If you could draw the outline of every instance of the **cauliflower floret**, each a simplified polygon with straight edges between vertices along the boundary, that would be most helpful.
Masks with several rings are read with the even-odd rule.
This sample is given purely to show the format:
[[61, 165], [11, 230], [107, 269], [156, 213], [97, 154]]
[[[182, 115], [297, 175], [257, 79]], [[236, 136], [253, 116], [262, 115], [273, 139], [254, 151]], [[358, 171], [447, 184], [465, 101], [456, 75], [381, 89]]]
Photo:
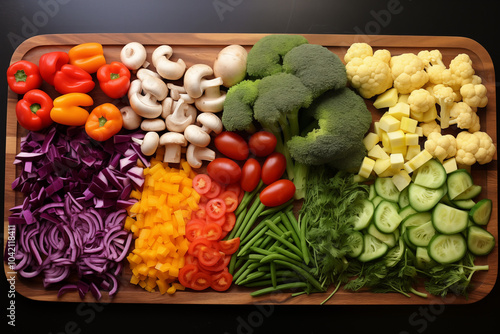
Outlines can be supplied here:
[[389, 65], [385, 62], [373, 56], [368, 56], [364, 58], [353, 58], [346, 66], [347, 77], [352, 86], [357, 89], [361, 96], [367, 99], [384, 92], [388, 89], [392, 87], [393, 82]]
[[447, 84], [451, 87], [456, 91], [460, 89], [464, 81], [472, 81], [472, 77], [475, 73], [475, 72], [472, 66], [472, 61], [467, 54], [462, 53], [457, 55], [450, 63], [449, 68], [451, 73], [454, 78], [453, 82]]
[[464, 102], [459, 102], [454, 104], [450, 111], [450, 115], [451, 119], [449, 125], [456, 124], [458, 128], [463, 129], [468, 129], [469, 132], [475, 132], [480, 130], [480, 120], [476, 113], [476, 108], [472, 108]]
[[417, 56], [422, 59], [426, 65], [425, 64], [426, 69], [428, 69], [433, 66], [438, 65], [440, 65], [445, 66], [442, 60], [442, 55], [440, 51], [436, 49], [437, 50], [430, 50], [432, 51], [424, 50], [419, 52]]
[[383, 49], [381, 49], [374, 52], [373, 57], [377, 58], [386, 63], [389, 64], [391, 59], [391, 54], [389, 50]]
[[425, 63], [416, 55], [412, 53], [405, 53], [391, 58], [390, 65], [394, 82], [394, 86], [400, 94], [408, 94], [415, 90], [420, 88], [428, 82], [429, 77], [425, 69]]
[[450, 111], [453, 106], [455, 97], [454, 98], [454, 93], [452, 88], [441, 84], [439, 84], [433, 87], [434, 96], [436, 100], [440, 107], [440, 119], [441, 129], [445, 129], [449, 127], [450, 115]]
[[373, 56], [373, 50], [371, 46], [369, 44], [365, 43], [353, 43], [349, 48], [346, 53], [344, 57], [344, 60], [346, 64], [350, 62], [352, 59], [357, 58], [362, 58], [362, 59], [369, 56]]
[[442, 135], [437, 132], [433, 132], [429, 134], [429, 135], [424, 145], [425, 149], [431, 154], [442, 162], [446, 159], [454, 157], [457, 151], [457, 144], [456, 140], [454, 136], [449, 134], [447, 135]]
[[408, 103], [412, 112], [421, 113], [427, 112], [429, 110], [435, 105], [435, 99], [433, 95], [431, 95], [429, 91], [421, 87], [420, 89], [412, 91], [408, 99]]
[[423, 135], [428, 138], [430, 134], [435, 132], [440, 133], [441, 133], [441, 128], [439, 124], [434, 120], [432, 121], [419, 123], [419, 125], [422, 129]]
[[476, 161], [476, 154], [480, 147], [480, 138], [472, 133], [466, 131], [462, 131], [456, 136], [457, 150], [456, 157], [457, 163], [467, 165], [473, 165]]
[[473, 133], [474, 136], [478, 138], [480, 142], [478, 151], [475, 153], [476, 161], [480, 164], [485, 164], [491, 162], [496, 151], [496, 147], [493, 143], [492, 139], [486, 132], [478, 131]]
[[462, 96], [463, 101], [472, 107], [477, 107], [482, 108], [486, 106], [488, 102], [487, 91], [486, 87], [482, 84], [477, 84], [470, 83], [463, 85], [460, 89], [460, 93]]

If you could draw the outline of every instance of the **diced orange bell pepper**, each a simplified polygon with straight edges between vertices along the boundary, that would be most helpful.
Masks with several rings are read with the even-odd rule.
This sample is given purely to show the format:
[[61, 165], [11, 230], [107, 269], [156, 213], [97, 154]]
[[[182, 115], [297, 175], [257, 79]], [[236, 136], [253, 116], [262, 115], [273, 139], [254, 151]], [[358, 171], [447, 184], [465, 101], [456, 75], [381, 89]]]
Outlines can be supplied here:
[[104, 103], [93, 109], [85, 124], [86, 133], [92, 138], [98, 141], [104, 141], [110, 138], [121, 130], [123, 123], [122, 115], [119, 109], [114, 105], [110, 103]]
[[53, 121], [64, 125], [73, 126], [81, 126], [85, 124], [89, 115], [89, 111], [79, 106], [90, 106], [94, 104], [92, 97], [83, 93], [70, 93], [57, 97], [53, 102], [53, 107], [50, 112], [50, 116]]
[[79, 67], [91, 74], [96, 72], [102, 66], [106, 64], [102, 45], [98, 43], [84, 43], [76, 46], [70, 49], [68, 53], [70, 61], [70, 63]]

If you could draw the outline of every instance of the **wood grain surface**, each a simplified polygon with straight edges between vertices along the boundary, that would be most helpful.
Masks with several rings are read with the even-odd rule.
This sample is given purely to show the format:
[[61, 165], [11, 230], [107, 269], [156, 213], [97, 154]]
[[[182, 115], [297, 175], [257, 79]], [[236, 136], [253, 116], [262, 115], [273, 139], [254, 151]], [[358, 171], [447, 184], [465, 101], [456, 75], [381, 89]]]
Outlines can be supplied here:
[[[148, 34], [129, 33], [125, 34], [88, 34], [40, 35], [27, 40], [18, 47], [13, 54], [11, 62], [23, 59], [37, 63], [40, 56], [47, 52], [60, 50], [65, 51], [78, 44], [88, 42], [102, 43], [107, 61], [119, 61], [119, 54], [122, 47], [129, 42], [136, 41], [145, 45], [148, 52], [148, 61], [151, 61], [151, 54], [156, 47], [163, 44], [171, 45], [174, 51], [173, 59], [182, 58], [188, 66], [198, 63], [204, 63], [212, 66], [218, 52], [224, 47], [230, 44], [239, 44], [248, 49], [266, 34], [184, 34], [154, 33]], [[421, 50], [440, 49], [445, 65], [459, 53], [467, 53], [472, 60], [476, 74], [480, 76], [488, 90], [489, 103], [485, 110], [480, 111], [481, 130], [487, 132], [496, 144], [496, 122], [495, 75], [492, 61], [487, 51], [479, 44], [473, 40], [460, 37], [418, 36], [316, 35], [304, 34], [310, 43], [324, 45], [342, 58], [349, 46], [355, 42], [367, 42], [375, 49], [388, 49], [394, 55], [409, 52], [417, 53]], [[236, 286], [231, 286], [230, 290], [222, 293], [211, 291], [194, 292], [190, 291], [179, 291], [172, 295], [162, 295], [158, 292], [150, 293], [137, 286], [129, 283], [131, 273], [126, 264], [120, 280], [121, 285], [116, 297], [110, 298], [104, 293], [101, 302], [128, 303], [228, 304], [306, 304], [317, 305], [326, 298], [333, 288], [326, 293], [291, 297], [289, 292], [253, 298], [249, 295], [250, 289]], [[379, 294], [368, 292], [350, 292], [340, 289], [327, 304], [348, 305], [430, 304], [439, 303], [462, 304], [475, 302], [486, 296], [492, 289], [497, 280], [498, 268], [498, 242], [492, 253], [485, 257], [476, 259], [478, 264], [489, 264], [490, 270], [486, 272], [479, 272], [474, 275], [473, 288], [468, 299], [462, 297], [450, 296], [444, 299], [431, 296], [425, 299], [414, 296], [410, 298], [395, 293]], [[19, 97], [9, 89], [7, 105], [5, 186], [4, 215], [4, 238], [6, 243], [9, 209], [21, 203], [23, 194], [12, 192], [11, 185], [17, 172], [12, 163], [19, 150], [20, 139], [27, 132], [16, 123], [15, 106]], [[493, 212], [487, 229], [498, 239], [497, 154], [488, 165], [474, 165], [472, 171], [474, 182], [484, 187], [481, 197], [493, 199]], [[57, 298], [57, 288], [44, 289], [40, 279], [22, 279], [17, 274], [16, 288], [19, 293], [31, 299], [45, 301], [81, 301], [77, 293], [67, 293], [61, 298]], [[110, 100], [96, 86], [91, 93], [96, 105]], [[58, 95], [52, 87], [45, 83], [41, 88], [54, 98]], [[382, 113], [373, 108], [371, 100], [367, 102], [375, 121]], [[87, 294], [85, 301], [95, 302], [91, 294]], [[116, 105], [125, 104], [127, 100], [115, 100]], [[10, 270], [4, 265], [5, 272]]]

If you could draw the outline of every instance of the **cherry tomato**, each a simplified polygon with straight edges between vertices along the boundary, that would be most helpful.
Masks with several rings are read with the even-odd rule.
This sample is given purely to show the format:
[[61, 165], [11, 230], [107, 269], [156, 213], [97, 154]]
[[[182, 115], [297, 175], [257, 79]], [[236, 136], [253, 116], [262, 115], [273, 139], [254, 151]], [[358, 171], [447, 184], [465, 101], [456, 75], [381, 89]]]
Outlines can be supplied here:
[[187, 239], [192, 242], [193, 241], [204, 234], [204, 228], [206, 224], [202, 220], [196, 219], [192, 220], [186, 224], [185, 230], [185, 234]]
[[203, 264], [205, 266], [211, 266], [215, 265], [219, 261], [223, 254], [217, 250], [211, 247], [209, 247], [201, 246], [199, 252], [198, 257], [199, 263]]
[[229, 255], [233, 254], [238, 250], [240, 243], [240, 239], [241, 238], [237, 237], [229, 240], [223, 240], [219, 241], [219, 245], [220, 251], [227, 255]]
[[259, 196], [261, 201], [265, 206], [272, 207], [278, 206], [285, 203], [292, 198], [296, 190], [295, 186], [291, 180], [285, 179], [281, 179], [274, 182], [262, 190]]
[[193, 279], [194, 273], [195, 275], [198, 271], [198, 267], [194, 264], [186, 264], [180, 269], [178, 278], [180, 283], [185, 287], [189, 288], [191, 287], [191, 283]]
[[204, 174], [199, 174], [194, 177], [192, 182], [193, 184], [193, 188], [195, 189], [198, 194], [203, 195], [207, 193], [211, 188], [212, 181], [210, 177], [208, 175]]
[[222, 189], [221, 185], [218, 183], [212, 180], [210, 190], [204, 195], [206, 198], [211, 199], [217, 197], [220, 193]]
[[217, 158], [208, 164], [207, 169], [208, 175], [214, 180], [220, 183], [225, 184], [230, 184], [235, 183], [240, 181], [241, 175], [241, 169], [238, 164], [232, 160], [227, 158]]
[[212, 281], [210, 287], [213, 289], [217, 291], [224, 291], [228, 290], [231, 285], [233, 278], [233, 277], [229, 272], [225, 271], [212, 275], [211, 279]]
[[277, 139], [272, 133], [265, 131], [259, 131], [252, 135], [249, 140], [249, 148], [251, 153], [259, 157], [263, 157], [268, 155], [272, 153], [275, 149], [277, 143]]
[[206, 208], [207, 214], [208, 216], [214, 219], [218, 219], [222, 217], [223, 217], [226, 212], [226, 205], [224, 201], [219, 198], [215, 198], [210, 200], [207, 204]]
[[240, 182], [242, 189], [247, 192], [250, 192], [254, 190], [260, 182], [262, 169], [260, 164], [255, 158], [249, 158], [245, 163], [242, 168], [242, 174]]
[[234, 212], [238, 206], [239, 202], [238, 195], [235, 193], [231, 191], [224, 191], [223, 193], [219, 195], [219, 198], [223, 200], [226, 206], [226, 212]]
[[278, 152], [275, 152], [268, 156], [263, 164], [261, 173], [261, 177], [264, 184], [268, 185], [280, 179], [283, 175], [286, 169], [286, 158], [283, 154]]
[[208, 274], [203, 272], [198, 271], [197, 273], [196, 273], [192, 276], [191, 287], [194, 290], [203, 290], [211, 286], [211, 275]]
[[[223, 233], [226, 232], [230, 232], [234, 227], [236, 221], [236, 217], [234, 213], [235, 212], [227, 212], [225, 216], [225, 219], [223, 225], [221, 226]], [[223, 238], [224, 236], [220, 237]]]
[[216, 241], [220, 239], [222, 233], [222, 229], [220, 224], [214, 223], [207, 223], [203, 228], [202, 232], [204, 236], [207, 240], [214, 241]]
[[239, 135], [234, 132], [226, 131], [221, 133], [215, 137], [214, 142], [215, 146], [219, 152], [232, 159], [237, 160], [246, 160], [249, 154], [249, 149], [248, 145], [244, 139]]

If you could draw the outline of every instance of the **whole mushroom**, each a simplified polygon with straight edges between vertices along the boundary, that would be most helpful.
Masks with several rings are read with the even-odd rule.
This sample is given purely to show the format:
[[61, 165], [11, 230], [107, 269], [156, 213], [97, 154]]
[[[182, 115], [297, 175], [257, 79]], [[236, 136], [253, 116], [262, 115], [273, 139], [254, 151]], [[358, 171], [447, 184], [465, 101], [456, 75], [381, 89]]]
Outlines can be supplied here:
[[148, 64], [147, 64], [146, 60], [147, 54], [145, 47], [141, 44], [137, 42], [130, 42], [123, 47], [120, 53], [120, 60], [125, 66], [131, 70], [136, 70], [145, 65], [146, 68]]
[[123, 127], [128, 130], [134, 130], [140, 127], [142, 119], [139, 115], [137, 115], [133, 109], [129, 106], [125, 106], [120, 109], [120, 111], [122, 115], [123, 123]]
[[175, 62], [169, 60], [173, 53], [173, 49], [167, 45], [161, 45], [155, 49], [152, 55], [152, 61], [159, 75], [166, 79], [171, 80], [175, 80], [180, 79], [183, 75], [186, 69], [186, 65], [182, 59], [179, 59]]
[[163, 162], [172, 163], [179, 163], [181, 160], [181, 147], [187, 146], [187, 141], [183, 134], [175, 132], [167, 132], [160, 137], [160, 145], [165, 147], [164, 158]]
[[155, 153], [158, 146], [160, 140], [159, 136], [157, 132], [147, 132], [142, 140], [134, 137], [132, 137], [132, 140], [139, 144], [141, 147], [141, 151], [144, 155], [149, 156], [153, 155]]
[[184, 75], [184, 87], [188, 95], [194, 99], [198, 98], [202, 96], [204, 91], [208, 87], [219, 86], [223, 83], [221, 78], [207, 79], [205, 78], [213, 75], [213, 71], [211, 67], [205, 64], [195, 64], [187, 69]]
[[214, 63], [213, 69], [215, 77], [221, 77], [223, 81], [223, 85], [226, 87], [230, 87], [238, 83], [244, 79], [246, 75], [246, 71], [247, 57], [248, 53], [245, 48], [240, 45], [229, 45], [220, 51]]
[[222, 133], [223, 126], [221, 121], [219, 117], [214, 114], [210, 113], [201, 113], [197, 119], [197, 123], [201, 124], [201, 126], [195, 125], [189, 125], [184, 131], [185, 138], [192, 144], [197, 146], [204, 147], [208, 146], [211, 140], [210, 134], [212, 131], [217, 134]]
[[175, 104], [175, 108], [173, 112], [166, 117], [165, 122], [166, 126], [169, 131], [179, 132], [183, 132], [189, 125], [194, 123], [194, 116], [186, 114], [187, 108], [187, 104], [181, 99]]
[[186, 159], [189, 165], [194, 168], [200, 168], [204, 161], [213, 161], [215, 158], [215, 152], [207, 147], [201, 147], [191, 144], [187, 147], [186, 154]]
[[222, 111], [224, 103], [226, 97], [226, 93], [221, 91], [219, 86], [214, 86], [212, 87], [208, 87], [200, 98], [195, 99], [195, 105], [198, 110], [204, 112], [209, 112], [213, 113]]
[[154, 76], [146, 75], [141, 82], [141, 91], [138, 92], [135, 83], [133, 86], [133, 90], [132, 94], [129, 94], [129, 103], [133, 110], [140, 116], [146, 118], [156, 118], [162, 114], [162, 106], [160, 102], [167, 97], [168, 91], [167, 85], [160, 79]]

